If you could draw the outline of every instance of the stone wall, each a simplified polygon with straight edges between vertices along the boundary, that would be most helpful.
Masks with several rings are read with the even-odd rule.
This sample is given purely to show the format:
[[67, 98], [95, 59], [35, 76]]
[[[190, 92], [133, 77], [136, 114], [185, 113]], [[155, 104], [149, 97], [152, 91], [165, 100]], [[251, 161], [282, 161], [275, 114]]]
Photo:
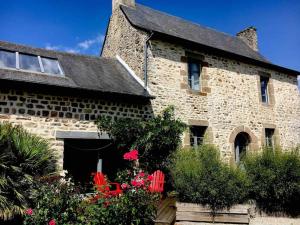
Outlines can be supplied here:
[[111, 100], [104, 100], [92, 98], [84, 98], [68, 96], [67, 95], [63, 96], [35, 93], [21, 90], [8, 90], [0, 89], [0, 122], [8, 121], [14, 124], [21, 125], [30, 132], [41, 136], [49, 140], [57, 154], [59, 161], [58, 165], [60, 170], [63, 163], [63, 140], [57, 139], [55, 135], [55, 131], [83, 131], [96, 132], [97, 128], [94, 122], [97, 117], [101, 115], [110, 116], [114, 118], [122, 117], [138, 119], [152, 117], [152, 110], [150, 105], [148, 105], [146, 101], [144, 104], [132, 103], [127, 103], [123, 101]]
[[[151, 52], [149, 52], [149, 88], [156, 97], [152, 102], [154, 112], [158, 112], [168, 105], [175, 105], [177, 110], [177, 116], [181, 118], [184, 122], [195, 121], [207, 121], [210, 129], [213, 141], [221, 150], [223, 157], [228, 161], [233, 160], [233, 144], [230, 140], [231, 135], [237, 127], [242, 127], [241, 131], [249, 131], [255, 142], [253, 146], [257, 148], [264, 143], [264, 128], [276, 128], [277, 141], [282, 147], [287, 148], [294, 147], [300, 143], [300, 96], [297, 87], [297, 79], [296, 77], [259, 67], [201, 52], [197, 52], [192, 49], [186, 49], [180, 46], [157, 40], [151, 41]], [[187, 85], [187, 67], [186, 56], [190, 54], [196, 55], [203, 60], [202, 71], [201, 90], [198, 92], [190, 91]], [[268, 105], [261, 103], [260, 98], [259, 76], [262, 72], [270, 75], [270, 87], [273, 91], [269, 94], [275, 99]]]
[[118, 55], [125, 61], [136, 74], [138, 76], [143, 80], [145, 79], [143, 74], [144, 68], [144, 43], [147, 38], [147, 34], [144, 32], [136, 29], [132, 27], [119, 7], [114, 11], [110, 19], [110, 22], [108, 27], [105, 41], [103, 47], [102, 56], [114, 58]]

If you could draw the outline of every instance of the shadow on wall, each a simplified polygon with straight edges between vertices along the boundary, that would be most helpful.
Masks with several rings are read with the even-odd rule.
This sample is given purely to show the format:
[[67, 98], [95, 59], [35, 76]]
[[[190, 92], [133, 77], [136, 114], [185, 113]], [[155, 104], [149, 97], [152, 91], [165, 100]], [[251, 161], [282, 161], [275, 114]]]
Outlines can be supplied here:
[[[81, 96], [66, 93], [60, 93], [53, 89], [51, 91], [33, 90], [29, 88], [6, 88], [1, 85], [0, 94], [0, 119], [5, 120], [9, 120], [11, 115], [15, 115], [20, 116], [20, 120], [24, 117], [23, 119], [33, 117], [57, 119], [64, 119], [78, 121], [88, 121], [93, 122], [100, 116], [106, 115], [115, 118], [122, 117], [126, 117], [140, 119], [147, 119], [153, 117], [153, 112], [149, 100], [141, 99], [134, 100], [131, 96], [131, 99], [113, 98], [107, 98], [106, 96], [96, 95], [98, 96], [93, 95], [81, 97]], [[45, 122], [51, 122], [49, 121], [45, 120]]]

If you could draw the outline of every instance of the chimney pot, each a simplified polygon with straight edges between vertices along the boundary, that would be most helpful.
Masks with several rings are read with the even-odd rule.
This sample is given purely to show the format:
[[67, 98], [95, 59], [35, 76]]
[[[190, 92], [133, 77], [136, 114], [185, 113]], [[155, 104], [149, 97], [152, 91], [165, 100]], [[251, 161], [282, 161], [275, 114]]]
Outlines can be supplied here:
[[120, 5], [123, 5], [134, 8], [135, 6], [135, 0], [112, 0], [112, 7], [113, 11], [117, 9]]
[[257, 29], [255, 27], [251, 26], [239, 32], [236, 36], [243, 40], [247, 45], [255, 51], [258, 51], [258, 46]]

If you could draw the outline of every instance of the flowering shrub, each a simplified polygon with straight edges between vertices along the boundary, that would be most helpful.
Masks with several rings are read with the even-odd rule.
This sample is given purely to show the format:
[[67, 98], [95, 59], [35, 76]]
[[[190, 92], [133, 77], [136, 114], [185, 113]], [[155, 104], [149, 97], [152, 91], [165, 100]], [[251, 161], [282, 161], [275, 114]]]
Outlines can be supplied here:
[[120, 183], [123, 190], [123, 194], [119, 196], [106, 196], [99, 198], [97, 204], [86, 207], [85, 214], [85, 222], [88, 224], [100, 224], [113, 225], [117, 224], [122, 225], [132, 225], [130, 224], [140, 225], [153, 224], [156, 214], [156, 209], [159, 202], [160, 196], [149, 191], [149, 186], [153, 177], [142, 170], [139, 169], [137, 165], [138, 155], [138, 150], [132, 150], [124, 154], [123, 158], [131, 162], [132, 164], [132, 169], [122, 171], [118, 173], [116, 181]]
[[49, 225], [68, 224], [78, 224], [78, 216], [80, 212], [80, 204], [82, 203], [82, 199], [79, 198], [79, 191], [75, 189], [74, 185], [71, 182], [63, 181], [58, 177], [52, 177], [45, 180], [39, 182], [38, 188], [38, 192], [35, 193], [35, 208], [33, 209], [30, 208], [25, 211], [24, 225], [28, 225], [45, 224]]
[[117, 181], [121, 184], [123, 191], [122, 195], [108, 195], [96, 193], [94, 198], [88, 197], [83, 199], [79, 197], [79, 192], [76, 190], [71, 182], [62, 182], [56, 179], [42, 183], [36, 196], [35, 209], [27, 208], [24, 223], [26, 225], [40, 224], [43, 225], [58, 225], [62, 224], [91, 225], [144, 225], [153, 224], [156, 214], [156, 209], [159, 202], [160, 196], [149, 191], [149, 186], [153, 177], [137, 167], [138, 154], [138, 150], [133, 150], [124, 154], [124, 159], [128, 160], [132, 166], [132, 170], [125, 170], [119, 173]]
[[135, 169], [131, 170], [126, 170], [119, 173], [116, 181], [120, 182], [124, 193], [120, 196], [116, 196], [99, 198], [96, 204], [90, 204], [86, 206], [84, 213], [82, 217], [85, 224], [122, 225], [144, 225], [153, 224], [154, 218], [155, 220], [157, 206], [159, 202], [160, 196], [149, 191], [149, 186], [152, 180], [152, 176], [143, 171], [138, 171]]

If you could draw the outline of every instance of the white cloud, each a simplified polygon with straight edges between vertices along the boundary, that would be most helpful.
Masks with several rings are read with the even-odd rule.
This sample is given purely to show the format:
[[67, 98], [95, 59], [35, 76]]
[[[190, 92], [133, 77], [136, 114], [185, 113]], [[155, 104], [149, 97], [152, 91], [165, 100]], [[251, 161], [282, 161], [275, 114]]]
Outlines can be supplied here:
[[80, 53], [80, 51], [76, 49], [69, 48], [65, 50], [66, 52], [75, 54]]
[[99, 34], [96, 38], [92, 39], [90, 39], [83, 41], [79, 43], [78, 42], [78, 47], [84, 49], [82, 50], [86, 50], [88, 49], [94, 45], [97, 44], [101, 44], [104, 40], [105, 37], [103, 36], [105, 35]]
[[47, 43], [45, 48], [48, 50], [57, 50], [61, 49], [61, 46], [55, 46]]
[[[48, 50], [55, 50], [64, 51], [70, 53], [76, 54], [80, 53], [84, 53], [86, 51], [91, 49], [92, 48], [98, 47], [98, 49], [103, 42], [105, 37], [105, 36], [101, 34], [98, 34], [94, 39], [90, 39], [82, 41], [76, 44], [75, 47], [71, 47], [58, 45], [52, 45], [48, 43], [46, 44], [45, 48]], [[77, 36], [76, 39], [78, 39]]]

